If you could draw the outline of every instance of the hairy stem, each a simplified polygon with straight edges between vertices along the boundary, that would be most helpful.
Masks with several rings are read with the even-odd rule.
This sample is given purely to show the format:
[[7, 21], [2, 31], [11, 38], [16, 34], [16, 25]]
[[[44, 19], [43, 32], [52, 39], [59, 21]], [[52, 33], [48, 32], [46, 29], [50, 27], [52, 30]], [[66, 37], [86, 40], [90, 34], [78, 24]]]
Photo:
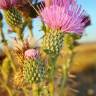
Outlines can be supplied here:
[[70, 50], [70, 55], [66, 62], [67, 63], [63, 65], [63, 74], [61, 82], [61, 90], [60, 88], [61, 92], [60, 90], [60, 96], [64, 96], [64, 92], [68, 78], [68, 74], [70, 69], [72, 65], [73, 56], [74, 56], [73, 50]]
[[54, 58], [50, 57], [50, 61], [51, 65], [50, 64], [51, 68], [50, 75], [50, 79], [49, 86], [50, 96], [54, 96], [54, 90], [55, 92], [54, 84], [55, 86], [54, 81], [55, 73], [56, 69], [56, 65], [57, 57]]

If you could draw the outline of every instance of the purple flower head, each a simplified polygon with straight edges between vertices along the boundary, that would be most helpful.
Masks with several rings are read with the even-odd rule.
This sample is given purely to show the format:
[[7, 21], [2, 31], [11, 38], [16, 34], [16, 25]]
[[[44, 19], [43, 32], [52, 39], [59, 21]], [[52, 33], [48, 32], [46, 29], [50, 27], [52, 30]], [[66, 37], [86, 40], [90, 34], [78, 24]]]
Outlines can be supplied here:
[[64, 32], [69, 32], [73, 33], [80, 34], [84, 31], [85, 28], [84, 27], [87, 21], [86, 19], [84, 22], [82, 22], [83, 18], [81, 17], [85, 15], [85, 11], [83, 10], [82, 10], [81, 6], [78, 6], [75, 0], [52, 0], [52, 2], [50, 6], [46, 6], [45, 8], [40, 11], [41, 16], [45, 24], [50, 28], [54, 30], [60, 30]]
[[38, 50], [34, 49], [29, 49], [25, 51], [25, 56], [26, 58], [37, 59], [39, 57], [39, 53]]
[[17, 1], [19, 0], [0, 0], [0, 9], [4, 9], [5, 10], [10, 8], [17, 4]]

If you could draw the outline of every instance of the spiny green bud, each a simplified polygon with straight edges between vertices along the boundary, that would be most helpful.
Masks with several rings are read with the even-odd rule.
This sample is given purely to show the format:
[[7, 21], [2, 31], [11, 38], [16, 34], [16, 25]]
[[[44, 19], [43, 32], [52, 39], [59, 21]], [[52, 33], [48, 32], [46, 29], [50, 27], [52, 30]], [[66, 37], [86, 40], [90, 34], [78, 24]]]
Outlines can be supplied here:
[[46, 74], [45, 70], [45, 66], [43, 62], [39, 59], [39, 55], [37, 50], [33, 49], [30, 49], [26, 51], [25, 54], [25, 60], [24, 64], [23, 71], [24, 78], [27, 83], [39, 83], [43, 81], [44, 81], [45, 77], [45, 72]]
[[63, 46], [64, 38], [64, 33], [62, 32], [56, 31], [58, 32], [54, 31], [56, 32], [53, 31], [51, 32], [46, 32], [46, 33], [43, 39], [42, 46], [43, 50], [48, 54], [52, 56], [58, 56]]
[[21, 28], [22, 26], [22, 18], [19, 12], [20, 11], [16, 11], [18, 10], [13, 7], [8, 10], [6, 10], [5, 9], [4, 14], [6, 21], [8, 24], [12, 29], [17, 28]]

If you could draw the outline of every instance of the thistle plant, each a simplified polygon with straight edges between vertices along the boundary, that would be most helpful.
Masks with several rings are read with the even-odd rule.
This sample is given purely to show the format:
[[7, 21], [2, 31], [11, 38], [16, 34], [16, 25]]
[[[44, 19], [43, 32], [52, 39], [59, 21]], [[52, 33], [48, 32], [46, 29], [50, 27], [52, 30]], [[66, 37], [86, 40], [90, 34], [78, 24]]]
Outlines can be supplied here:
[[74, 0], [73, 1], [70, 5], [70, 0], [66, 1], [61, 0], [61, 1], [56, 0], [52, 0], [52, 5], [51, 3], [49, 7], [46, 7], [40, 11], [40, 15], [42, 19], [45, 24], [45, 26], [46, 30], [44, 30], [45, 34], [44, 39], [42, 44], [42, 48], [44, 49], [47, 54], [52, 54], [52, 53], [56, 55], [56, 54], [58, 55], [64, 44], [63, 45], [64, 38], [64, 34], [71, 34], [82, 35], [82, 33], [84, 30], [84, 26], [87, 21], [87, 20], [83, 22], [82, 23], [83, 18], [82, 17], [85, 13], [85, 11], [81, 9], [82, 8], [78, 6]]
[[[44, 63], [41, 61], [39, 55], [40, 57], [39, 51], [35, 49], [29, 49], [25, 51], [25, 61], [24, 59], [25, 63], [24, 61], [23, 73], [25, 81], [26, 82], [32, 84], [34, 86], [34, 83], [36, 85], [42, 82], [44, 82], [44, 81], [46, 77], [46, 71]], [[34, 90], [33, 92], [34, 95]], [[34, 89], [34, 87], [32, 88]], [[38, 91], [37, 92], [38, 94]]]
[[[0, 70], [3, 76], [5, 84], [10, 96], [16, 95], [15, 94], [14, 89], [15, 87], [15, 92], [19, 90], [22, 94], [22, 90], [26, 96], [55, 96], [57, 90], [56, 88], [58, 85], [56, 79], [58, 74], [58, 68], [59, 70], [57, 63], [59, 57], [63, 58], [61, 59], [66, 59], [64, 63], [62, 63], [62, 67], [60, 71], [62, 71], [60, 75], [61, 76], [59, 81], [60, 85], [58, 88], [59, 88], [60, 92], [58, 92], [58, 96], [67, 96], [64, 94], [68, 78], [69, 74], [70, 76], [70, 71], [75, 53], [74, 50], [75, 47], [74, 42], [82, 37], [84, 31], [87, 26], [90, 25], [90, 19], [86, 13], [82, 8], [82, 7], [77, 4], [76, 0], [51, 0], [41, 1], [44, 3], [37, 3], [38, 6], [30, 4], [30, 2], [26, 0], [20, 0], [22, 1], [16, 0], [0, 0], [0, 9], [2, 9], [7, 23], [12, 29], [12, 31], [14, 31], [18, 34], [19, 38], [14, 38], [14, 41], [12, 38], [13, 43], [12, 41], [13, 46], [9, 46], [3, 31], [2, 14], [0, 14], [0, 31], [4, 48], [6, 48], [7, 52], [5, 52], [8, 58], [7, 61], [8, 62], [4, 65], [0, 66]], [[44, 32], [44, 36], [40, 39], [41, 41], [40, 46], [35, 45], [38, 42], [33, 40], [32, 29], [33, 29], [32, 24], [32, 18], [35, 18], [38, 14], [41, 19], [43, 25], [42, 30]], [[23, 35], [23, 31], [26, 26], [28, 26], [30, 30], [31, 37], [30, 42], [28, 36], [26, 41], [25, 37]], [[67, 59], [60, 56], [62, 56], [62, 52], [63, 48], [68, 50], [63, 50], [68, 53], [68, 55]], [[10, 64], [13, 63], [12, 67], [15, 71], [14, 72], [12, 71], [14, 70], [9, 71], [11, 68], [5, 66], [12, 65]], [[11, 78], [11, 80], [5, 80], [10, 75], [4, 75], [8, 73], [7, 72], [12, 74], [9, 79]], [[13, 81], [12, 92], [11, 93], [11, 88], [8, 84]], [[7, 71], [5, 73], [3, 72], [4, 67]], [[29, 12], [27, 8], [31, 8]], [[35, 11], [37, 11], [33, 14], [31, 13]], [[32, 94], [27, 94], [29, 93], [27, 92], [31, 93], [32, 90]], [[28, 12], [26, 12], [27, 9]], [[23, 7], [25, 6], [26, 8]]]
[[14, 31], [18, 34], [19, 40], [21, 38], [22, 40], [22, 34], [21, 36], [22, 32], [22, 18], [20, 12], [15, 8], [15, 4], [16, 5], [18, 0], [0, 0], [0, 10], [1, 8], [4, 12], [4, 16], [6, 20], [6, 21], [8, 24], [12, 29], [12, 31]]
[[[67, 46], [71, 53], [69, 54], [72, 56], [69, 56], [68, 60], [65, 65], [64, 63], [63, 70], [63, 80], [61, 88], [62, 91], [60, 96], [63, 96], [63, 93], [62, 93], [67, 80], [68, 74], [70, 66], [73, 66], [71, 65], [73, 54], [73, 47], [72, 47], [74, 43], [74, 41], [78, 38], [76, 37], [81, 37], [84, 31], [86, 23], [89, 21], [87, 20], [85, 20], [83, 21], [84, 18], [82, 17], [87, 13], [80, 7], [82, 6], [79, 6], [75, 0], [52, 0], [48, 6], [45, 6], [45, 8], [39, 8], [41, 9], [40, 14], [41, 18], [44, 23], [45, 29], [47, 30], [44, 30], [45, 34], [42, 42], [42, 47], [45, 52], [50, 56], [52, 57], [53, 56], [58, 55], [56, 56], [60, 55], [60, 52], [63, 46]], [[47, 1], [46, 2], [47, 4]]]
[[38, 55], [39, 55], [37, 50], [33, 49], [28, 49], [30, 50], [25, 51], [25, 57], [26, 59], [24, 63], [24, 67], [23, 72], [24, 70], [24, 75], [26, 82], [32, 83], [36, 82], [35, 83], [41, 82], [43, 79], [45, 74], [43, 73], [45, 73], [44, 64], [39, 60]]

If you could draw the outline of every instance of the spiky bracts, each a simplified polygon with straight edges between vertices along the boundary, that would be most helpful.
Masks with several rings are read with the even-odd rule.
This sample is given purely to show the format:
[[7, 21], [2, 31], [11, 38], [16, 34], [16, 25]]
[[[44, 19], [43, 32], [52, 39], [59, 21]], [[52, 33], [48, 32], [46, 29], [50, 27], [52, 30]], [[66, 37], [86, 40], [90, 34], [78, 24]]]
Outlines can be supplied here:
[[45, 76], [46, 73], [45, 66], [43, 62], [41, 61], [43, 60], [40, 60], [38, 52], [36, 49], [30, 49], [26, 51], [25, 54], [25, 58], [24, 62], [23, 73], [25, 81], [26, 82], [31, 84], [34, 83], [39, 83], [43, 81], [44, 81], [46, 74]]
[[44, 51], [48, 54], [52, 56], [58, 56], [60, 52], [61, 48], [62, 50], [64, 39], [64, 33], [59, 31], [49, 31], [51, 32], [46, 32], [44, 38], [43, 37], [42, 47]]
[[25, 59], [23, 71], [24, 78], [27, 83], [39, 83], [43, 81], [44, 81], [45, 77], [45, 67], [43, 63], [44, 62], [42, 62], [39, 60], [33, 61], [35, 60], [29, 59], [27, 59], [26, 61]]
[[18, 10], [17, 12], [17, 9], [15, 7], [18, 2], [18, 0], [0, 0], [0, 10], [1, 8], [4, 12], [5, 18], [8, 24], [12, 29], [12, 31], [18, 32], [16, 31], [21, 31], [22, 25], [22, 18], [19, 12]]
[[13, 29], [17, 27], [20, 28], [22, 28], [22, 18], [18, 10], [12, 7], [12, 8], [9, 9], [4, 11], [4, 14], [6, 21], [11, 28]]

